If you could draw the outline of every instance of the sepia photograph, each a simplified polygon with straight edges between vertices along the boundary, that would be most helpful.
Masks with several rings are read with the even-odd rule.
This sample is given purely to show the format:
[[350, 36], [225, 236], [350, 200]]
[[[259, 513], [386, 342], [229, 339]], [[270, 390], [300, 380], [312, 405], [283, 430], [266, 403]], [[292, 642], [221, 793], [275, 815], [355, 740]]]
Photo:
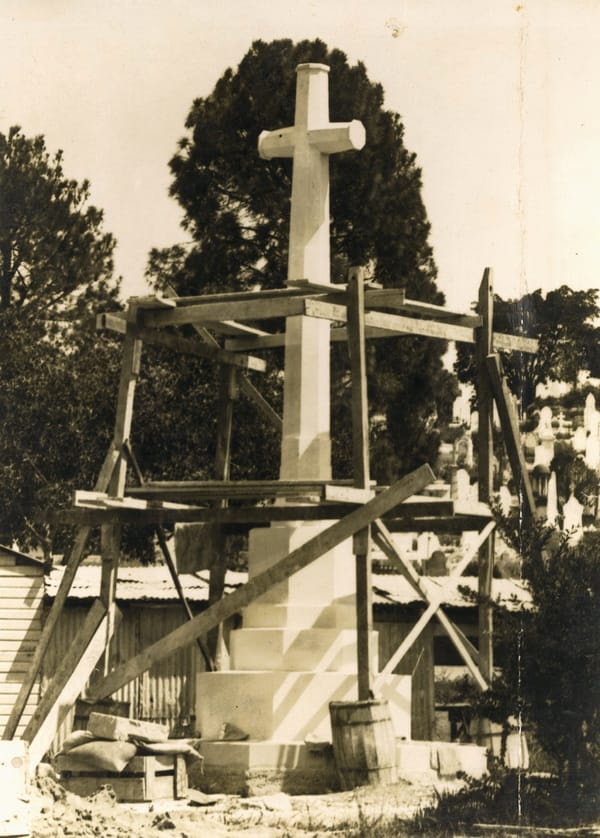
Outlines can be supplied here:
[[0, 0], [0, 836], [140, 838], [167, 831], [177, 838], [435, 838], [600, 836], [600, 5], [592, 0], [304, 0], [118, 0]]

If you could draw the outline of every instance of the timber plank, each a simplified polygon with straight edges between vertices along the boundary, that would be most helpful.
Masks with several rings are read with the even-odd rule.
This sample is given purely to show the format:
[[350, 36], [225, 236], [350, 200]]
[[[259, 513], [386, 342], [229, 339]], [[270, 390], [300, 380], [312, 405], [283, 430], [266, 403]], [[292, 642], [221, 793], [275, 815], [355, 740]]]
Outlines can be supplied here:
[[[363, 269], [351, 269], [349, 273], [348, 296], [348, 348], [350, 360], [352, 393], [352, 403], [351, 407], [354, 489], [362, 494], [370, 492], [369, 433], [366, 363], [365, 322], [365, 297]], [[371, 681], [374, 670], [373, 654], [371, 641], [373, 625], [372, 592], [372, 580], [370, 556], [370, 525], [353, 535], [353, 547], [355, 559], [357, 639], [357, 662], [358, 700], [368, 700], [371, 694]]]
[[28, 628], [9, 630], [11, 629], [0, 629], [0, 644], [4, 644], [4, 642], [16, 641], [30, 643], [35, 643], [39, 642], [41, 631], [41, 627], [36, 629], [26, 629]]
[[34, 608], [41, 616], [44, 596], [44, 590], [40, 590], [39, 594], [32, 598], [27, 593], [21, 594], [15, 589], [11, 587], [10, 591], [6, 590], [2, 591], [0, 595], [0, 600], [1, 604], [0, 611], [0, 616], [16, 612], [22, 613], [25, 608], [29, 614]]
[[13, 564], [11, 565], [0, 565], [0, 587], [1, 589], [5, 577], [11, 577], [15, 576], [26, 577], [36, 577], [41, 578], [43, 575], [43, 567], [22, 564], [18, 565]]
[[[475, 339], [472, 335], [479, 319], [473, 317], [473, 326], [466, 327], [461, 320], [437, 324], [433, 321], [419, 320], [406, 316], [396, 322], [381, 319], [377, 322], [371, 318], [369, 311], [366, 323], [366, 338], [371, 339], [383, 339], [406, 334], [412, 334], [474, 344]], [[232, 338], [225, 341], [225, 348], [232, 351], [248, 352], [278, 348], [285, 346], [285, 333], [275, 333], [260, 337], [250, 337]], [[498, 350], [537, 353], [540, 343], [535, 339], [517, 335], [510, 335], [502, 333], [494, 333], [493, 348]], [[348, 335], [346, 326], [331, 327], [330, 336], [331, 342], [346, 342]], [[466, 330], [458, 333], [453, 331], [451, 336], [450, 328]], [[326, 301], [314, 301], [326, 306]], [[384, 313], [379, 311], [380, 318], [384, 318]], [[471, 323], [470, 319], [466, 322]]]
[[260, 392], [249, 380], [246, 376], [242, 375], [239, 378], [239, 382], [240, 391], [248, 398], [253, 401], [255, 405], [267, 420], [274, 426], [277, 431], [281, 433], [283, 425], [282, 419]]
[[247, 324], [238, 322], [234, 320], [225, 320], [223, 321], [209, 321], [205, 323], [205, 326], [218, 333], [224, 335], [245, 336], [264, 337], [268, 337], [270, 333]]
[[119, 313], [101, 313], [96, 316], [96, 331], [107, 330], [116, 332], [120, 334], [125, 334], [127, 330], [127, 317], [125, 313], [117, 312]]
[[[17, 682], [5, 679], [6, 680], [0, 680], [0, 696], [4, 696], [6, 699], [12, 697], [13, 702], [18, 692], [18, 691], [21, 682]], [[35, 689], [32, 692], [32, 697], [36, 691]], [[38, 686], [37, 691], [39, 694], [39, 688]]]
[[[101, 600], [96, 600], [89, 612], [82, 628], [70, 647], [55, 673], [24, 732], [22, 738], [29, 743], [30, 767], [35, 768], [52, 742], [57, 729], [82, 691], [104, 651], [109, 616]], [[120, 619], [120, 611], [113, 605], [114, 618], [113, 625]]]
[[[262, 499], [280, 497], [304, 496], [314, 494], [324, 498], [329, 487], [335, 487], [331, 490], [352, 488], [351, 481], [303, 480], [244, 481], [212, 480], [210, 481], [159, 482], [147, 482], [142, 486], [126, 487], [125, 494], [129, 497], [148, 499], [157, 498], [163, 499], [198, 500], [214, 501], [220, 499], [231, 499], [242, 498]], [[76, 493], [79, 497], [87, 493]]]
[[492, 346], [494, 350], [509, 351], [517, 351], [532, 354], [536, 354], [539, 349], [539, 340], [520, 335], [516, 335], [494, 332], [492, 338]]
[[17, 652], [16, 654], [12, 654], [4, 650], [1, 652], [0, 663], [0, 673], [9, 674], [12, 672], [22, 672], [27, 671], [31, 660], [31, 654], [24, 652]]
[[[493, 348], [493, 316], [494, 306], [492, 272], [490, 268], [486, 268], [479, 289], [478, 312], [482, 318], [482, 326], [477, 335], [476, 352], [477, 373], [476, 386], [479, 419], [478, 424], [478, 482], [479, 502], [491, 503], [493, 489], [493, 400], [486, 360]], [[479, 642], [481, 671], [488, 681], [493, 677], [493, 615], [490, 600], [494, 558], [494, 540], [492, 535], [482, 546], [479, 552], [478, 583], [479, 605]]]
[[144, 327], [158, 327], [174, 325], [197, 324], [231, 320], [236, 321], [263, 320], [304, 314], [304, 302], [302, 298], [289, 297], [265, 298], [259, 296], [241, 301], [237, 300], [225, 300], [214, 302], [202, 302], [184, 306], [168, 311], [147, 311], [141, 312], [141, 320]]
[[212, 347], [204, 342], [163, 331], [141, 327], [136, 329], [136, 335], [146, 344], [164, 347], [173, 351], [206, 359], [247, 370], [266, 372], [266, 361], [251, 355], [244, 355]]
[[365, 527], [373, 520], [431, 482], [434, 476], [429, 466], [424, 465], [401, 480], [363, 506], [351, 512], [344, 518], [312, 538], [286, 557], [195, 617], [150, 646], [126, 663], [118, 667], [99, 683], [91, 687], [89, 697], [95, 701], [108, 696], [152, 666], [178, 649], [185, 646], [249, 604], [276, 584], [286, 579]]
[[[245, 528], [270, 524], [279, 521], [296, 521], [335, 520], [345, 516], [354, 504], [333, 504], [273, 506], [232, 507], [224, 509], [192, 506], [179, 510], [152, 508], [145, 509], [111, 508], [79, 508], [59, 513], [57, 521], [98, 526], [109, 520], [141, 525], [170, 524], [178, 522], [204, 522], [226, 527]], [[489, 519], [491, 515], [415, 517], [407, 516], [398, 508], [382, 516], [393, 532], [443, 532], [452, 533], [480, 529], [483, 521]]]
[[[365, 315], [365, 327], [382, 330], [394, 334], [411, 334], [470, 343], [474, 343], [474, 333], [473, 328], [430, 320], [423, 320], [406, 316], [377, 311], [368, 311]], [[339, 322], [345, 322], [347, 318], [347, 311], [345, 306], [317, 300], [307, 299], [305, 303], [305, 315], [317, 317]]]

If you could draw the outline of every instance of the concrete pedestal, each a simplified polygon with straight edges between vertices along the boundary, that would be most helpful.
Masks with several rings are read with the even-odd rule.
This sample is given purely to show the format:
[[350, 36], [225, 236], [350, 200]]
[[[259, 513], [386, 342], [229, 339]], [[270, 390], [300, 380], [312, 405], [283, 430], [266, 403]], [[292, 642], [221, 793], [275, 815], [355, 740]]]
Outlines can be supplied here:
[[[276, 787], [306, 792], [313, 768], [320, 783], [336, 783], [332, 764], [310, 743], [331, 741], [329, 702], [357, 700], [357, 665], [354, 556], [348, 540], [261, 597], [243, 612], [243, 628], [231, 632], [230, 645], [231, 670], [197, 675], [197, 724], [201, 733], [207, 789], [217, 780], [225, 788], [245, 793], [250, 776], [270, 777]], [[255, 576], [328, 526], [319, 522], [308, 524], [288, 523], [251, 531], [249, 541], [249, 577]], [[410, 739], [411, 683], [410, 676], [390, 676], [382, 686], [382, 697], [388, 699], [396, 737]], [[233, 725], [249, 736], [246, 742], [220, 742], [225, 724]], [[372, 632], [373, 659], [377, 667], [377, 632]]]

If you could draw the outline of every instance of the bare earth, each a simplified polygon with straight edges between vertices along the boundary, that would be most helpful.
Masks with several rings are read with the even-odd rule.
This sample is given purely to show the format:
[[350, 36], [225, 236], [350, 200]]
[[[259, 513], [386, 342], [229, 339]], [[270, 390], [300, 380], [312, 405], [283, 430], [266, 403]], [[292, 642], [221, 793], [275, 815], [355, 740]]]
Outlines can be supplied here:
[[204, 801], [205, 805], [194, 805], [185, 800], [152, 804], [116, 804], [110, 788], [105, 787], [92, 797], [84, 799], [66, 792], [50, 778], [42, 778], [32, 797], [32, 838], [53, 838], [59, 836], [118, 838], [140, 838], [166, 832], [176, 838], [194, 838], [199, 835], [214, 838], [244, 834], [258, 838], [317, 836], [344, 836], [366, 822], [382, 821], [395, 816], [407, 818], [436, 799], [435, 787], [426, 784], [401, 782], [385, 787], [362, 787], [353, 791], [322, 795], [289, 796], [284, 793], [247, 798], [215, 795]]

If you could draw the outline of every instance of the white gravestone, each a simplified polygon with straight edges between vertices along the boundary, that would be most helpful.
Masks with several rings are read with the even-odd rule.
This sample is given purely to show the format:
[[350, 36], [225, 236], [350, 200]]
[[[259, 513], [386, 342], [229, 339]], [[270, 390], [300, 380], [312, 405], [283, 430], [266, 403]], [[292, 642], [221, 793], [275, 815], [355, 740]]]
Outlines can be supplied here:
[[596, 403], [594, 395], [590, 392], [586, 397], [584, 409], [584, 426], [588, 432], [592, 432], [591, 424], [593, 423], [596, 415]]
[[600, 464], [600, 440], [597, 435], [590, 434], [586, 441], [585, 456], [584, 456], [586, 464], [590, 469], [597, 470]]
[[585, 451], [587, 442], [587, 432], [584, 427], [580, 426], [575, 430], [572, 439], [572, 445], [574, 450], [579, 453], [583, 453]]
[[550, 449], [547, 444], [539, 443], [541, 444], [535, 446], [534, 461], [534, 467], [538, 465], [549, 466], [554, 456], [554, 443], [552, 443], [552, 447]]
[[538, 434], [541, 439], [544, 435], [549, 434], [554, 438], [554, 432], [552, 426], [552, 409], [548, 406], [544, 406], [540, 412], [540, 419], [537, 430]]
[[565, 532], [570, 533], [570, 539], [572, 543], [576, 543], [581, 537], [583, 533], [582, 524], [583, 506], [572, 493], [568, 500], [563, 507], [564, 520], [563, 523], [563, 528]]
[[558, 504], [557, 481], [556, 474], [555, 472], [551, 472], [548, 485], [547, 506], [547, 513], [546, 511], [547, 523], [550, 526], [556, 526], [558, 515]]
[[456, 495], [455, 499], [460, 502], [468, 503], [470, 499], [470, 480], [469, 473], [464, 469], [457, 469], [455, 477], [455, 489]]
[[499, 489], [499, 493], [498, 500], [501, 511], [504, 516], [508, 516], [511, 510], [512, 498], [510, 491], [504, 483]]

